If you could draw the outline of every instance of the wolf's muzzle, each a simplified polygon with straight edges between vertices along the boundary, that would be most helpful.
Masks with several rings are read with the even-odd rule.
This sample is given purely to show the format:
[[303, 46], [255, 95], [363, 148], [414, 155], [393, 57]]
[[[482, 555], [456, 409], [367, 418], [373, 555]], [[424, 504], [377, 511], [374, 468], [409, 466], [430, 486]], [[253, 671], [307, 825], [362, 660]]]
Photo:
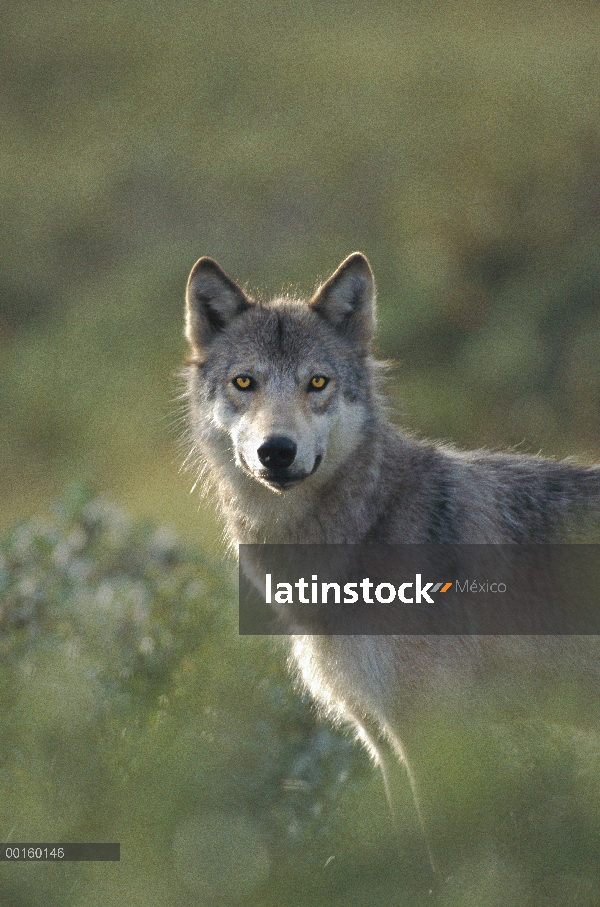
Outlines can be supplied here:
[[271, 436], [257, 450], [257, 455], [263, 469], [259, 471], [251, 470], [240, 452], [239, 456], [242, 467], [255, 478], [272, 489], [278, 491], [284, 491], [298, 484], [315, 473], [322, 461], [322, 454], [317, 455], [312, 470], [293, 473], [290, 468], [294, 462], [297, 452], [297, 445], [293, 440], [284, 436]]
[[296, 456], [297, 450], [297, 444], [291, 439], [284, 436], [273, 436], [265, 441], [257, 450], [257, 455], [262, 465], [266, 468], [273, 471], [279, 471], [289, 468], [292, 464]]

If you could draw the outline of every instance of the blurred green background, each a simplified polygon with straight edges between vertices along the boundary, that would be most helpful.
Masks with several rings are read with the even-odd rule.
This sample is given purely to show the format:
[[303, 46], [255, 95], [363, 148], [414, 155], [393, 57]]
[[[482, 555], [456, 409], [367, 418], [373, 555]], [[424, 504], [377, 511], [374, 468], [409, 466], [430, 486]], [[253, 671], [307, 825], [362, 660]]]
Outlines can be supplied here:
[[[102, 631], [70, 623], [75, 601], [123, 595], [125, 613], [142, 593], [110, 546], [130, 545], [143, 566], [154, 557], [143, 522], [150, 519], [177, 530], [194, 548], [176, 556], [233, 607], [232, 565], [223, 568], [219, 525], [209, 504], [188, 493], [193, 479], [179, 474], [177, 383], [173, 376], [185, 354], [182, 332], [183, 291], [190, 268], [200, 254], [210, 254], [250, 290], [310, 292], [354, 248], [368, 254], [378, 282], [380, 323], [377, 352], [396, 361], [390, 390], [401, 422], [422, 437], [600, 460], [600, 7], [592, 0], [429, 2], [425, 0], [312, 0], [306, 3], [149, 1], [5, 2], [0, 6], [0, 189], [3, 213], [0, 234], [0, 528], [47, 510], [48, 502], [62, 496], [62, 513], [8, 532], [0, 570], [7, 666], [0, 695], [9, 716], [27, 714], [33, 730], [12, 729], [5, 740], [4, 782], [32, 762], [42, 767], [28, 808], [7, 807], [0, 832], [11, 835], [11, 814], [25, 834], [64, 828], [85, 838], [103, 778], [116, 824], [118, 779], [129, 756], [118, 734], [134, 726], [139, 778], [160, 788], [166, 778], [143, 773], [170, 736], [147, 739], [182, 664], [203, 641], [197, 634], [155, 675], [144, 659], [156, 642], [144, 622], [176, 607], [181, 591], [168, 560], [161, 564], [170, 587], [131, 618], [103, 617], [105, 631], [126, 661], [130, 658], [120, 621], [130, 628], [142, 680], [120, 675], [117, 654], [99, 679]], [[229, 762], [251, 779], [261, 760], [238, 749], [270, 732], [278, 766], [269, 777], [289, 778], [288, 767], [304, 753], [314, 767], [323, 726], [291, 690], [279, 656], [263, 642], [229, 655], [230, 679], [183, 696], [190, 734], [212, 734], [210, 708], [238, 717]], [[354, 902], [338, 879], [344, 903], [401, 903], [431, 902], [418, 870], [391, 895], [363, 874], [377, 864], [386, 805], [365, 761], [341, 736], [329, 731], [325, 778], [350, 778], [331, 810], [342, 810], [336, 833], [352, 855], [368, 850]], [[58, 738], [72, 726], [73, 715], [50, 702], [40, 719], [22, 669], [31, 663], [57, 689], [80, 684], [54, 635], [68, 647], [84, 639], [83, 692], [71, 711], [86, 710], [101, 686], [107, 723], [101, 746], [86, 721], [73, 724], [63, 764], [80, 779], [69, 822], [27, 821], [50, 794], [59, 800], [66, 782], [50, 773]], [[220, 762], [215, 754], [186, 765], [168, 818], [145, 788], [154, 828], [180, 855], [210, 837], [247, 841], [258, 821], [250, 806], [217, 828], [226, 792], [201, 828], [184, 826], [186, 783]], [[473, 884], [446, 891], [444, 904], [528, 904], [527, 882], [490, 858]], [[245, 873], [253, 882], [209, 894], [194, 877], [170, 895], [178, 905], [254, 897], [278, 859], [268, 839], [286, 825], [279, 812]], [[73, 481], [91, 484], [134, 516], [131, 531], [103, 516], [107, 543], [88, 538], [90, 495], [65, 505], [64, 491]], [[139, 852], [124, 902], [103, 887], [99, 903], [169, 903], [163, 878], [154, 902], [141, 880], [151, 858]], [[233, 645], [234, 623], [205, 627], [206, 597], [189, 605], [214, 647], [203, 657], [214, 669]], [[309, 845], [293, 858], [303, 869], [271, 881], [264, 903], [299, 903], [298, 878], [310, 877]], [[89, 543], [93, 593], [65, 586], [52, 571], [69, 571], [70, 555]], [[238, 702], [239, 691], [272, 677], [286, 705]], [[569, 903], [597, 903], [598, 880], [554, 883]], [[95, 886], [76, 877], [53, 895], [58, 904], [88, 902]], [[32, 895], [2, 892], [1, 904], [50, 903], [54, 874]], [[89, 776], [72, 767], [91, 750], [99, 760]], [[149, 821], [141, 808], [126, 828], [139, 828]], [[274, 796], [255, 795], [269, 815]], [[271, 708], [275, 731], [260, 724]], [[407, 837], [418, 839], [407, 812]]]
[[0, 312], [0, 473], [4, 478], [0, 514], [3, 525], [36, 509], [74, 477], [89, 479], [141, 514], [158, 516], [195, 538], [207, 525], [174, 466], [174, 371], [182, 361], [182, 294], [190, 267], [201, 254], [213, 254], [236, 280], [272, 293], [293, 288], [309, 293], [354, 248], [368, 254], [378, 282], [381, 322], [378, 350], [399, 362], [394, 384], [405, 424], [426, 436], [447, 438], [466, 445], [520, 445], [523, 450], [597, 457], [600, 449], [600, 130], [598, 112], [600, 13], [595, 2], [292, 2], [9, 2], [1, 6], [2, 218]]

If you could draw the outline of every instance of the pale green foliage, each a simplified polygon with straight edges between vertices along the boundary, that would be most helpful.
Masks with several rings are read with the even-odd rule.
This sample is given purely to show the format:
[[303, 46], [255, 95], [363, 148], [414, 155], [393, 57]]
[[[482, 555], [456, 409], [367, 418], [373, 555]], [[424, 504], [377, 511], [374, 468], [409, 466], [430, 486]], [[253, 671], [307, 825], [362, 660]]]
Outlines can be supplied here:
[[[227, 571], [181, 545], [171, 532], [131, 522], [120, 509], [76, 486], [48, 518], [20, 524], [2, 540], [0, 551], [0, 705], [3, 731], [0, 742], [0, 827], [3, 841], [121, 840], [124, 864], [103, 874], [134, 873], [128, 884], [137, 892], [141, 882], [130, 861], [139, 850], [139, 873], [153, 865], [168, 882], [171, 893], [149, 903], [179, 903], [189, 890], [233, 898], [264, 883], [272, 863], [285, 864], [300, 849], [304, 875], [320, 856], [330, 832], [332, 807], [357, 777], [369, 775], [366, 758], [347, 738], [316, 722], [309, 707], [292, 690], [282, 656], [268, 639], [238, 638], [232, 567]], [[40, 872], [32, 890], [30, 872], [21, 897], [16, 892], [28, 867], [12, 867], [0, 880], [0, 901], [30, 906], [34, 903], [66, 903], [65, 888]], [[201, 841], [222, 834], [223, 842], [203, 865]], [[87, 868], [72, 864], [65, 875], [87, 891]]]
[[[16, 907], [143, 904], [159, 907], [199, 904], [328, 905], [431, 904], [431, 878], [407, 778], [399, 794], [404, 801], [394, 830], [379, 775], [347, 735], [316, 719], [313, 708], [291, 688], [282, 640], [238, 636], [233, 571], [181, 544], [169, 531], [134, 521], [106, 500], [75, 485], [48, 516], [17, 525], [0, 543], [0, 835], [10, 842], [120, 841], [121, 864], [66, 864], [60, 867], [0, 864], [0, 902]], [[453, 815], [456, 832], [465, 840], [465, 860], [435, 894], [440, 905], [476, 904], [480, 907], [545, 903], [552, 907], [579, 893], [591, 905], [600, 893], [597, 858], [600, 847], [600, 738], [596, 730], [577, 730], [578, 706], [568, 687], [557, 689], [545, 710], [558, 719], [515, 718], [492, 728], [491, 749], [471, 752], [450, 714], [423, 714], [423, 753], [440, 808]]]

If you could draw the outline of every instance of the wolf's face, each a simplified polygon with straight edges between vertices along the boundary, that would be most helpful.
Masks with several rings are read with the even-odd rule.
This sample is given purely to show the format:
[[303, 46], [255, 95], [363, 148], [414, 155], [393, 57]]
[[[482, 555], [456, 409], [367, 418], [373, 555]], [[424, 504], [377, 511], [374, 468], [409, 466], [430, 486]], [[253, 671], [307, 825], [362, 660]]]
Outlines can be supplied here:
[[236, 466], [273, 491], [281, 492], [308, 480], [319, 482], [335, 471], [357, 445], [366, 413], [366, 396], [370, 383], [366, 374], [368, 349], [374, 328], [374, 285], [370, 267], [362, 254], [351, 255], [309, 301], [277, 299], [265, 304], [251, 301], [212, 259], [200, 258], [191, 273], [187, 293], [187, 335], [192, 351], [191, 364], [197, 370], [192, 386], [192, 410], [196, 405], [199, 418], [209, 419], [213, 430], [219, 434]]

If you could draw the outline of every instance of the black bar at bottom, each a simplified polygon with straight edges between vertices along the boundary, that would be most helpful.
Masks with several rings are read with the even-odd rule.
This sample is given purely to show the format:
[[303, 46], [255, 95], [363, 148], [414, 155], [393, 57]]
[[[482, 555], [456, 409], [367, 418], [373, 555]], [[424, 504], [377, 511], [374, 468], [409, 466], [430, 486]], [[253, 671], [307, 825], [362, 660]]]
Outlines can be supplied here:
[[120, 843], [8, 843], [0, 845], [0, 861], [15, 862], [55, 862], [78, 861], [120, 861]]

